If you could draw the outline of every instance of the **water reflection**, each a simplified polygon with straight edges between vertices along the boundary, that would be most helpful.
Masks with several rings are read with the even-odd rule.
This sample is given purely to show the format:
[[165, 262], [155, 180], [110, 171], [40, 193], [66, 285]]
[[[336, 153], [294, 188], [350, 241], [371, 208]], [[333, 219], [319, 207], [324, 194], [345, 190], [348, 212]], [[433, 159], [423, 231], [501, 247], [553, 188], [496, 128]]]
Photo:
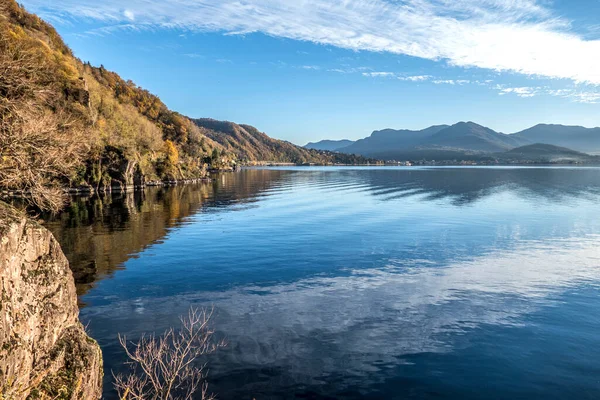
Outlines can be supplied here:
[[595, 398], [600, 395], [599, 291], [600, 273], [600, 168], [286, 168], [249, 170], [217, 177], [211, 184], [149, 190], [122, 197], [77, 199], [68, 211], [49, 223], [74, 266], [94, 264], [97, 272], [80, 285], [86, 306], [80, 314], [102, 346], [107, 370], [118, 370], [124, 356], [115, 339], [119, 331], [131, 337], [177, 324], [175, 319], [191, 305], [215, 305], [218, 329], [231, 345], [210, 360], [212, 388], [223, 398], [289, 398], [291, 394], [307, 398]]
[[149, 246], [159, 241], [171, 230], [186, 223], [187, 219], [204, 208], [217, 209], [236, 204], [255, 201], [256, 194], [279, 182], [281, 173], [257, 170], [246, 173], [251, 179], [244, 179], [237, 174], [218, 176], [210, 183], [193, 184], [169, 187], [153, 187], [140, 191], [89, 196], [72, 196], [67, 208], [57, 216], [47, 215], [41, 216], [47, 221], [45, 225], [57, 237], [69, 261], [75, 277], [78, 294], [83, 295], [99, 280], [109, 277], [129, 259]]
[[502, 190], [510, 190], [524, 197], [562, 203], [581, 197], [597, 196], [600, 192], [600, 170], [593, 168], [417, 168], [299, 169], [250, 169], [238, 174], [219, 175], [211, 184], [188, 185], [165, 188], [150, 188], [132, 193], [72, 198], [69, 207], [57, 217], [46, 216], [48, 227], [60, 241], [75, 274], [79, 295], [83, 294], [98, 280], [108, 276], [132, 256], [164, 237], [168, 231], [184, 223], [187, 218], [201, 210], [255, 202], [265, 196], [271, 196], [295, 186], [309, 185], [324, 189], [323, 194], [361, 188], [382, 201], [391, 201], [419, 195], [424, 202], [449, 198], [454, 206], [468, 205]]
[[600, 194], [600, 172], [598, 168], [561, 167], [555, 168], [515, 167], [482, 167], [478, 168], [466, 167], [447, 167], [443, 168], [389, 168], [385, 169], [371, 168], [330, 171], [323, 169], [318, 173], [320, 184], [326, 187], [331, 185], [331, 177], [334, 173], [337, 181], [336, 188], [342, 188], [349, 184], [356, 187], [359, 182], [372, 194], [383, 201], [393, 200], [422, 194], [425, 200], [451, 199], [454, 205], [467, 205], [504, 190], [513, 190], [526, 197], [543, 199], [558, 202], [566, 201], [570, 198]]
[[[260, 394], [273, 398], [269, 387], [276, 390], [275, 398], [286, 398], [285, 393], [312, 391], [312, 396], [363, 397], [373, 385], [383, 385], [397, 373], [398, 366], [413, 362], [410, 355], [454, 352], [470, 344], [464, 335], [488, 325], [499, 327], [521, 327], [527, 324], [528, 315], [564, 301], [560, 296], [570, 288], [588, 284], [600, 288], [600, 235], [592, 235], [586, 238], [523, 243], [509, 252], [499, 252], [438, 268], [421, 261], [408, 263], [394, 259], [382, 269], [349, 271], [348, 276], [304, 279], [291, 284], [239, 287], [225, 292], [204, 292], [164, 298], [138, 298], [133, 302], [116, 303], [86, 311], [85, 318], [107, 323], [106, 316], [134, 337], [150, 327], [145, 323], [148, 319], [163, 326], [176, 322], [173, 315], [184, 314], [190, 304], [216, 306], [216, 324], [230, 343], [230, 348], [211, 360], [212, 379], [216, 389], [228, 399]], [[582, 342], [570, 344], [569, 359], [585, 358], [590, 350]], [[560, 373], [570, 373], [563, 365], [556, 365]], [[571, 326], [572, 334], [580, 334], [578, 326]], [[600, 390], [596, 379], [587, 383]], [[552, 325], [543, 334], [552, 334]]]

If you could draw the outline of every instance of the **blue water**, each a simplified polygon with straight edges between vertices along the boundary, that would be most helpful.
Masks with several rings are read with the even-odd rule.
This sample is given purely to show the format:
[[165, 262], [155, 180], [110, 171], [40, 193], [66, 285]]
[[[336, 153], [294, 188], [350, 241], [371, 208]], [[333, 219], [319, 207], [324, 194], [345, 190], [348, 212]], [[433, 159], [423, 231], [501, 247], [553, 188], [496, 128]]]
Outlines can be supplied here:
[[[81, 296], [81, 318], [104, 349], [107, 398], [111, 398], [110, 370], [118, 371], [125, 357], [116, 340], [118, 332], [133, 339], [145, 332], [164, 330], [191, 306], [214, 306], [217, 334], [228, 341], [228, 346], [208, 358], [210, 390], [221, 399], [353, 398], [393, 399], [598, 399], [600, 394], [600, 168], [322, 168], [281, 168], [250, 170], [220, 176], [205, 189], [162, 189], [158, 195], [135, 199], [135, 206], [126, 206], [127, 200], [115, 201], [102, 215], [103, 239], [114, 233], [140, 235], [140, 229], [133, 229], [138, 213], [148, 221], [141, 229], [151, 229], [154, 218], [169, 221], [162, 233], [130, 254], [100, 278]], [[172, 215], [184, 202], [189, 213]], [[63, 233], [83, 226], [63, 225]]]

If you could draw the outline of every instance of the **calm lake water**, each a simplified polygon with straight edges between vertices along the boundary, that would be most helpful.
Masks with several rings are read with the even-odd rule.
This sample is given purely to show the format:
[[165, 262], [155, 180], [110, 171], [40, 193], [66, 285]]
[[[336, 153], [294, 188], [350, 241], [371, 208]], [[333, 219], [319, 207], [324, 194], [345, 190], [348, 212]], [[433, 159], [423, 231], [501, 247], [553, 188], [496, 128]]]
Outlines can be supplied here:
[[165, 330], [192, 306], [215, 306], [215, 328], [229, 345], [207, 360], [210, 367], [210, 389], [222, 399], [277, 399], [300, 398], [331, 399], [600, 399], [600, 168], [282, 168], [250, 170], [219, 176], [214, 183], [153, 190], [120, 196], [74, 200], [70, 208], [47, 225], [56, 235], [76, 270], [83, 320], [104, 351], [107, 398], [112, 399], [110, 371], [118, 371], [125, 357], [116, 340], [121, 332], [133, 339], [145, 332]]

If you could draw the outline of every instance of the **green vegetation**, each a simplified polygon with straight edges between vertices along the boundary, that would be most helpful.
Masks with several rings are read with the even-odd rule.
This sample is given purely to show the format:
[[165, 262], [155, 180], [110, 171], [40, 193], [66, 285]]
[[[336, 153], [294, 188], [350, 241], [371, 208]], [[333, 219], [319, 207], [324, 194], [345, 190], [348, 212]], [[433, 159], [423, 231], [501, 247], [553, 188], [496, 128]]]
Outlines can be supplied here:
[[257, 161], [301, 163], [366, 163], [366, 159], [359, 156], [349, 156], [304, 149], [290, 143], [276, 140], [250, 126], [210, 120], [192, 120], [171, 110], [156, 96], [100, 66], [96, 67], [76, 59], [52, 26], [26, 11], [13, 0], [5, 0], [0, 5], [0, 189], [23, 192], [39, 208], [58, 209], [62, 201], [62, 187], [88, 186], [97, 190], [118, 186], [123, 187], [142, 183], [147, 180], [179, 180], [205, 177], [208, 168], [227, 168], [239, 162]]

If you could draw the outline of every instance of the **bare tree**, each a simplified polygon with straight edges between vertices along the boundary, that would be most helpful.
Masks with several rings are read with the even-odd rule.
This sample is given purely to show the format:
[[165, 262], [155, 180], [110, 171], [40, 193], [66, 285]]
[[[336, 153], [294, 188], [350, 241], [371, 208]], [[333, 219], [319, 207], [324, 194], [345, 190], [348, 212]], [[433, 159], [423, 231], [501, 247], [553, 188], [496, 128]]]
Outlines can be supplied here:
[[214, 342], [213, 337], [214, 333], [209, 324], [214, 311], [200, 310], [192, 308], [186, 317], [180, 317], [182, 326], [180, 330], [168, 329], [160, 336], [151, 335], [143, 336], [137, 343], [128, 343], [125, 336], [119, 335], [119, 339], [128, 356], [130, 370], [128, 374], [121, 374], [114, 376], [114, 385], [119, 395], [122, 400], [190, 400], [194, 398], [200, 398], [204, 400], [210, 400], [216, 398], [208, 390], [206, 379], [206, 364], [202, 364], [200, 358], [215, 351], [226, 344], [222, 341]]

